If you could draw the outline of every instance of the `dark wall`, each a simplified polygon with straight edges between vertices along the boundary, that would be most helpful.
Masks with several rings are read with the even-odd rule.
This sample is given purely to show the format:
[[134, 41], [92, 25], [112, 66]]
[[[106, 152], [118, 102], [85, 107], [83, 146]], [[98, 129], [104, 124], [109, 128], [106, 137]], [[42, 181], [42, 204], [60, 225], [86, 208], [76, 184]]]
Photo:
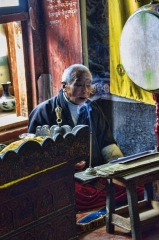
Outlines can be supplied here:
[[105, 115], [109, 121], [115, 138], [120, 148], [125, 156], [129, 155], [143, 151], [154, 149], [157, 144], [156, 137], [154, 131], [154, 125], [156, 121], [155, 106], [150, 105], [136, 102], [129, 102], [100, 99], [100, 105]]

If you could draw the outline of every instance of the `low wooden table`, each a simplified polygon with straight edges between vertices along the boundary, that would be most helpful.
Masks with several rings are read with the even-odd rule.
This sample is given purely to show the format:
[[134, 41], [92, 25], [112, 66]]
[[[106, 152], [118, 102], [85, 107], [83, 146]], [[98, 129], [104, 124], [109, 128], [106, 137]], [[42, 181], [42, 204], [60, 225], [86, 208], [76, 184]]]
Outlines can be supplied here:
[[[114, 233], [114, 225], [118, 226], [131, 231], [133, 240], [142, 240], [142, 228], [147, 225], [154, 222], [159, 221], [159, 211], [158, 202], [153, 201], [153, 190], [152, 183], [157, 180], [159, 180], [159, 166], [153, 166], [149, 168], [142, 170], [142, 168], [135, 173], [130, 173], [123, 175], [118, 174], [118, 176], [111, 176], [107, 177], [108, 186], [107, 193], [106, 205], [107, 209], [106, 222], [106, 229], [108, 233]], [[115, 184], [126, 187], [127, 195], [128, 205], [115, 209], [115, 193], [114, 186]], [[144, 185], [145, 189], [145, 195], [143, 201], [138, 201], [136, 187], [141, 185]]]

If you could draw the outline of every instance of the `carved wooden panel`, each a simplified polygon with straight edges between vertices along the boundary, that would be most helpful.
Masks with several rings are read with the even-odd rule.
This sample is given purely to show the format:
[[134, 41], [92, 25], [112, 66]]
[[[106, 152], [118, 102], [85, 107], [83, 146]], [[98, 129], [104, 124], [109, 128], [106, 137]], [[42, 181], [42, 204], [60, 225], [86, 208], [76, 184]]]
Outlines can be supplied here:
[[45, 138], [41, 144], [32, 140], [27, 140], [19, 145], [19, 147], [13, 150], [8, 150], [4, 153], [0, 155], [0, 239], [7, 240], [42, 240], [47, 239], [64, 240], [73, 240], [77, 239], [76, 224], [76, 210], [75, 197], [74, 174], [74, 164], [79, 161], [87, 158], [89, 151], [89, 130], [88, 126], [84, 126], [75, 133], [68, 133], [63, 137], [59, 135], [54, 140], [48, 137]]

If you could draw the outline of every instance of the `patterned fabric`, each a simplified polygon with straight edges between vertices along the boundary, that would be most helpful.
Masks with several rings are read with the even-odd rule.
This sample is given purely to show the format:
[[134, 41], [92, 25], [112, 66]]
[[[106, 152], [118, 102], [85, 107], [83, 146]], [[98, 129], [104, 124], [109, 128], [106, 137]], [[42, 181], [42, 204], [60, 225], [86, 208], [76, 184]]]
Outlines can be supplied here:
[[[75, 182], [76, 196], [76, 207], [77, 211], [83, 211], [92, 210], [92, 209], [105, 206], [106, 202], [106, 180], [103, 178], [98, 178], [98, 180], [92, 181], [83, 185], [79, 182], [77, 181]], [[121, 203], [126, 201], [127, 199], [126, 189], [123, 187], [116, 185], [115, 186], [115, 199], [117, 203], [119, 202]], [[143, 186], [137, 186], [137, 194], [140, 199], [143, 198], [144, 190]]]
[[150, 3], [150, 0], [144, 0], [140, 1], [132, 0], [112, 0], [107, 2], [109, 2], [109, 25], [110, 33], [109, 31], [110, 41], [110, 92], [113, 94], [131, 99], [138, 101], [143, 102], [154, 105], [154, 100], [153, 102], [152, 94], [136, 86], [130, 79], [126, 73], [122, 64], [122, 61], [120, 57], [119, 47], [120, 43], [120, 38], [123, 27], [127, 20], [136, 10], [142, 6]]

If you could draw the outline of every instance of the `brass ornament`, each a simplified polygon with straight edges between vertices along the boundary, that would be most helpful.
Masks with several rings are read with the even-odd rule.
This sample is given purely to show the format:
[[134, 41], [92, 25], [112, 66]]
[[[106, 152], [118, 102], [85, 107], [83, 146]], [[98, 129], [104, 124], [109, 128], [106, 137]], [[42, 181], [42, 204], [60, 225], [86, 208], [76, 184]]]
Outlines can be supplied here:
[[62, 108], [58, 106], [57, 107], [55, 110], [57, 119], [56, 120], [56, 121], [59, 127], [60, 126], [61, 126], [62, 121], [61, 114], [62, 112]]
[[125, 70], [122, 64], [118, 64], [116, 68], [117, 71], [120, 76], [124, 76], [125, 74]]

